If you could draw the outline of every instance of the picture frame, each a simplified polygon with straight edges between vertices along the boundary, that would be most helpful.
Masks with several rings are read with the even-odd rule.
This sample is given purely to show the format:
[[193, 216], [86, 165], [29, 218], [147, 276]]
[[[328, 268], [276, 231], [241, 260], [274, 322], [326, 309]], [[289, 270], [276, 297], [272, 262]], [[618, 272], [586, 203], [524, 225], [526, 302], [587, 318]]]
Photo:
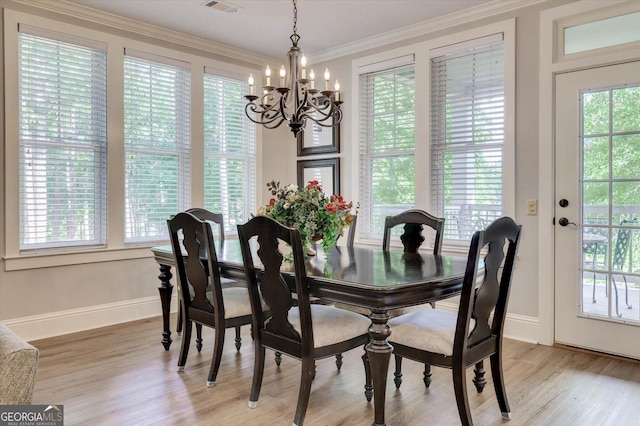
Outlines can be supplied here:
[[333, 117], [333, 127], [327, 127], [321, 126], [311, 120], [307, 120], [307, 126], [306, 130], [301, 130], [297, 136], [297, 156], [303, 156], [330, 153], [340, 153], [340, 123], [336, 123], [336, 117]]
[[310, 160], [299, 160], [297, 163], [297, 183], [299, 187], [306, 186], [309, 181], [317, 180], [322, 187], [324, 192], [328, 197], [335, 194], [340, 195], [340, 170], [339, 157], [333, 158]]

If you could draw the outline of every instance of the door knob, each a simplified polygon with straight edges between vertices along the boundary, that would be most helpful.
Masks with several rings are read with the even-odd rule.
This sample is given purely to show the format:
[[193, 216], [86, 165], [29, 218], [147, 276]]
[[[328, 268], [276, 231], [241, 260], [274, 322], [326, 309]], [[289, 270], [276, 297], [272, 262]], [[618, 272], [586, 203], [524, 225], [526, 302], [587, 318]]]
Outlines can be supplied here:
[[573, 225], [577, 227], [577, 224], [573, 222], [570, 222], [567, 218], [563, 217], [561, 218], [560, 218], [558, 222], [560, 226], [566, 227], [568, 225]]
[[561, 199], [559, 202], [560, 207], [564, 207], [563, 208], [568, 206], [569, 204], [568, 200], [566, 199]]

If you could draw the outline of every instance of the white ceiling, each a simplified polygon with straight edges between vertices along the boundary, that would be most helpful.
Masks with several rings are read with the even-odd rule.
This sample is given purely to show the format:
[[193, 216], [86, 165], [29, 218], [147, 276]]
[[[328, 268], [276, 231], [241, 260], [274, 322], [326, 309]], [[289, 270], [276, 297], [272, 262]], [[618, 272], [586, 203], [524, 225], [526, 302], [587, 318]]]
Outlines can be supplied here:
[[[68, 0], [92, 8], [203, 38], [265, 56], [276, 57], [284, 56], [291, 44], [289, 37], [293, 31], [293, 0], [222, 0], [241, 9], [235, 13], [227, 13], [205, 7], [206, 0]], [[318, 54], [361, 40], [397, 30], [432, 19], [495, 1], [506, 0], [298, 0], [298, 13], [297, 32], [301, 39], [299, 45], [307, 55]]]

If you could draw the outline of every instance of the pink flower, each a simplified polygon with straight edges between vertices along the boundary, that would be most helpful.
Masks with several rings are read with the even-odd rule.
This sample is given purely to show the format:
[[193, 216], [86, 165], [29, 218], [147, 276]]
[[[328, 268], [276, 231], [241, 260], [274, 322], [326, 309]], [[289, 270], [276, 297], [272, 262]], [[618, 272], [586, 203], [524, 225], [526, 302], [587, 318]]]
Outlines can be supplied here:
[[335, 203], [331, 202], [326, 205], [326, 209], [329, 214], [336, 214], [338, 210], [338, 206]]

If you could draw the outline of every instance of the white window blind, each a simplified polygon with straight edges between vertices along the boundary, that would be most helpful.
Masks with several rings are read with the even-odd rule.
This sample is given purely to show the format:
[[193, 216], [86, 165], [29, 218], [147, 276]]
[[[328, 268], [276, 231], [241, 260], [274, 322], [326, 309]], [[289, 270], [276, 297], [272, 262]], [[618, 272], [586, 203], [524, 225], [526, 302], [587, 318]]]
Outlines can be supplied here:
[[204, 205], [206, 209], [223, 214], [226, 232], [232, 235], [237, 235], [237, 224], [245, 223], [255, 211], [255, 168], [256, 162], [255, 143], [255, 126], [246, 116], [244, 112], [243, 94], [248, 93], [248, 83], [236, 79], [205, 73], [204, 80], [204, 176]]
[[188, 208], [190, 200], [190, 74], [189, 65], [164, 58], [150, 59], [150, 55], [133, 56], [135, 52], [127, 51], [124, 60], [124, 87], [125, 181], [125, 239], [126, 243], [157, 241], [166, 239], [168, 235], [166, 220], [177, 212]]
[[483, 228], [494, 219], [502, 215], [503, 207], [503, 169], [504, 121], [504, 69], [502, 37], [489, 37], [472, 44], [466, 43], [456, 50], [454, 45], [447, 48], [449, 53], [431, 58], [431, 193], [433, 214], [445, 217], [445, 240], [463, 240], [466, 244], [475, 230]]
[[20, 210], [20, 250], [29, 250], [78, 246], [93, 246], [106, 244], [106, 110], [106, 49], [97, 45], [91, 46], [70, 42], [74, 38], [66, 35], [62, 42], [51, 31], [47, 37], [21, 32], [19, 37], [19, 148]]
[[360, 75], [360, 151], [359, 155], [360, 169], [360, 207], [358, 221], [358, 231], [362, 239], [373, 239], [380, 240], [384, 227], [385, 216], [393, 215], [414, 206], [415, 192], [414, 150], [415, 144], [415, 73], [413, 64], [409, 64], [366, 73]]

